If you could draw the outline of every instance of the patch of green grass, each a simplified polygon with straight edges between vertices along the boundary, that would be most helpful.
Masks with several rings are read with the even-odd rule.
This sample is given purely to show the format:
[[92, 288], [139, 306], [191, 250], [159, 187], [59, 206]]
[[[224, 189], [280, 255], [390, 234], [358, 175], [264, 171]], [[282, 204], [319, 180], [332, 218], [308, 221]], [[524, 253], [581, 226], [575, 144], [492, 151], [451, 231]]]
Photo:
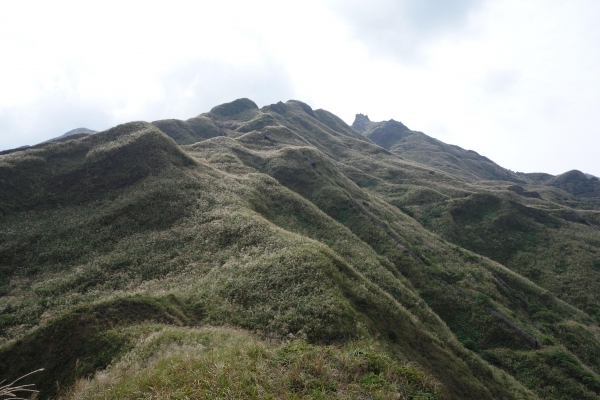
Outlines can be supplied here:
[[563, 399], [567, 398], [580, 399], [596, 399], [600, 386], [600, 378], [590, 370], [581, 365], [580, 361], [572, 355], [558, 347], [549, 347], [535, 352], [510, 352], [504, 349], [498, 349], [493, 352], [502, 359], [504, 369], [515, 376], [529, 387], [533, 388], [543, 399]]
[[368, 342], [357, 342], [342, 346], [315, 346], [296, 340], [286, 343], [263, 342], [243, 332], [220, 328], [208, 328], [188, 330], [162, 328], [138, 340], [135, 348], [105, 372], [98, 374], [91, 380], [81, 380], [61, 398], [68, 399], [133, 399], [150, 397], [167, 398], [217, 398], [240, 399], [271, 398], [290, 399], [309, 398], [358, 398], [375, 394], [379, 398], [436, 399], [444, 397], [442, 386], [429, 375], [409, 363], [395, 361]]

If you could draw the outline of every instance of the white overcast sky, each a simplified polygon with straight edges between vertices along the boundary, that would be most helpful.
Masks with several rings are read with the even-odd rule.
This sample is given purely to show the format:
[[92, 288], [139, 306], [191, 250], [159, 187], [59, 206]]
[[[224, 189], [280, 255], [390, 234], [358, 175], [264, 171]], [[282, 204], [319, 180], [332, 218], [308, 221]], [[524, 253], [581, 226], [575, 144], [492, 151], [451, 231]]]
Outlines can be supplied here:
[[193, 117], [219, 104], [243, 97], [252, 98], [259, 106], [291, 99], [301, 100], [316, 108], [327, 109], [351, 124], [356, 113], [368, 114], [373, 121], [394, 119], [443, 141], [477, 151], [512, 171], [560, 173], [576, 168], [600, 177], [600, 0], [520, 0], [220, 1], [51, 1], [5, 1], [0, 1], [0, 150], [41, 142], [78, 127], [102, 130], [127, 121]]

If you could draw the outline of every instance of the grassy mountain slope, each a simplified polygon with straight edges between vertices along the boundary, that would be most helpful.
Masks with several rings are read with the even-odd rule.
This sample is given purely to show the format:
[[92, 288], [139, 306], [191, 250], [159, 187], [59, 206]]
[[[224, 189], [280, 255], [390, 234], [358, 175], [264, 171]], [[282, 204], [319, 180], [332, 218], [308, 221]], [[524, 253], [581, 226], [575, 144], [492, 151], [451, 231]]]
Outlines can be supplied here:
[[[165, 397], [211, 395], [232, 398], [268, 397], [270, 393], [286, 393], [280, 397], [366, 397], [393, 398], [400, 393], [409, 398], [593, 399], [600, 393], [600, 343], [595, 308], [563, 292], [577, 288], [576, 274], [591, 271], [587, 265], [565, 267], [571, 281], [559, 280], [542, 266], [538, 277], [524, 272], [514, 257], [539, 256], [544, 245], [563, 235], [573, 235], [569, 243], [577, 257], [592, 257], [595, 235], [593, 202], [587, 210], [576, 210], [551, 200], [562, 193], [561, 189], [523, 185], [523, 191], [474, 182], [394, 154], [372, 142], [332, 114], [293, 100], [259, 108], [251, 100], [241, 98], [187, 121], [174, 120], [127, 124], [87, 137], [0, 156], [0, 266], [3, 278], [0, 284], [0, 376], [11, 378], [43, 366], [47, 370], [32, 379], [46, 397], [59, 392], [64, 398], [130, 398], [149, 388]], [[206, 371], [199, 381], [193, 370]], [[540, 197], [522, 195], [537, 190]], [[569, 222], [575, 217], [590, 223]]]
[[93, 380], [80, 382], [67, 396], [74, 395], [78, 398], [135, 399], [140, 397], [179, 398], [272, 398], [291, 399], [303, 397], [316, 398], [369, 398], [375, 391], [380, 399], [411, 398], [435, 398], [440, 394], [439, 383], [410, 364], [395, 361], [370, 342], [357, 342], [343, 347], [329, 346], [312, 346], [300, 340], [282, 344], [260, 341], [251, 335], [238, 330], [218, 328], [184, 329], [151, 324], [128, 329], [128, 335], [136, 337], [135, 346], [121, 361]]
[[589, 198], [595, 198], [600, 197], [600, 180], [596, 177], [589, 177], [585, 174], [576, 170], [572, 170], [553, 178], [550, 182], [551, 185], [564, 190], [574, 195]]

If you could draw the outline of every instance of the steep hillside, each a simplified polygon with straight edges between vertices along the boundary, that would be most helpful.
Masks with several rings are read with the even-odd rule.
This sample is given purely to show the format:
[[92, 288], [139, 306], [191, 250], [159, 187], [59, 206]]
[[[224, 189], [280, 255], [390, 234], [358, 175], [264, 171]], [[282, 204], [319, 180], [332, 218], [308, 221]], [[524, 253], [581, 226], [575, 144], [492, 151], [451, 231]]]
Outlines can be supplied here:
[[[41, 390], [41, 397], [82, 398], [196, 397], [255, 398], [259, 397], [513, 399], [596, 399], [600, 393], [600, 333], [598, 328], [596, 248], [600, 245], [596, 202], [524, 178], [491, 184], [483, 157], [454, 164], [465, 171], [458, 175], [396, 153], [398, 140], [385, 129], [401, 129], [399, 122], [377, 126], [363, 119], [363, 127], [388, 147], [384, 148], [331, 114], [294, 100], [258, 108], [250, 99], [238, 99], [186, 121], [135, 122], [66, 142], [55, 142], [0, 156], [0, 336], [0, 376], [12, 379], [43, 366], [46, 370], [27, 378]], [[575, 209], [565, 203], [585, 204], [587, 209]], [[583, 288], [582, 274], [591, 285]]]
[[380, 122], [371, 122], [366, 115], [357, 114], [352, 127], [379, 145], [402, 157], [445, 171], [468, 180], [501, 180], [522, 183], [527, 183], [514, 173], [501, 167], [485, 157], [472, 150], [466, 150], [454, 145], [449, 145], [422, 133], [411, 130], [401, 123], [393, 120]]

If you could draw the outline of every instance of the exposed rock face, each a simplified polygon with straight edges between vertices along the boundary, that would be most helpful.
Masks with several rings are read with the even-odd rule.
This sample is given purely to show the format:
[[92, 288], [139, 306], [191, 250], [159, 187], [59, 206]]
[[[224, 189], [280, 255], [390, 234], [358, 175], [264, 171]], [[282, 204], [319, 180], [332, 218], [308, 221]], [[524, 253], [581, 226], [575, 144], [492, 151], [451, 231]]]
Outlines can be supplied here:
[[358, 132], [362, 133], [369, 129], [369, 128], [375, 124], [375, 123], [371, 122], [368, 116], [369, 115], [364, 115], [359, 113], [355, 115], [355, 120], [352, 125], [352, 128], [356, 130]]

